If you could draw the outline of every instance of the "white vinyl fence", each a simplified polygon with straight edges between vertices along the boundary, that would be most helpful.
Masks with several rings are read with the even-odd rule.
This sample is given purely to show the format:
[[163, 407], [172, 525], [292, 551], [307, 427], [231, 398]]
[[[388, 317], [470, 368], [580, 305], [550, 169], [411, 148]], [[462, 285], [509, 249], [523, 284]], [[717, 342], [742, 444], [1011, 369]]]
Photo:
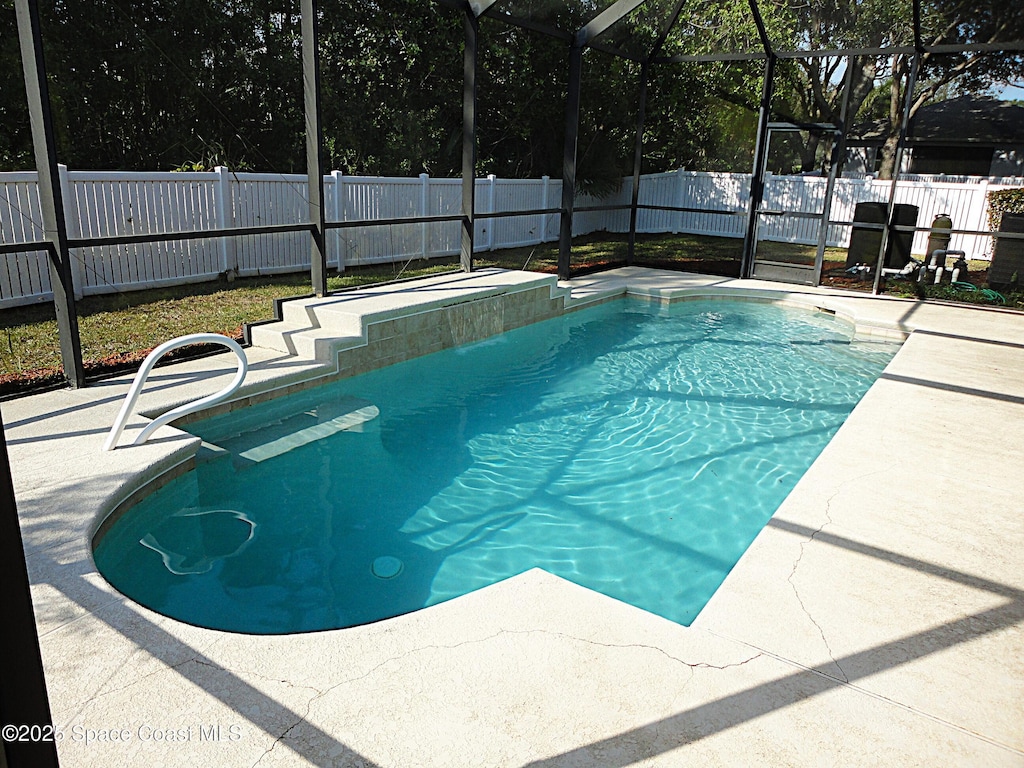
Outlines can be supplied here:
[[[79, 238], [178, 232], [236, 227], [302, 223], [308, 220], [305, 175], [233, 173], [222, 167], [210, 173], [136, 173], [68, 171], [61, 166], [60, 174], [69, 238]], [[228, 273], [247, 276], [308, 270], [311, 244], [308, 232], [296, 232], [72, 249], [75, 292], [79, 296], [211, 280]], [[348, 177], [336, 172], [324, 178], [326, 220], [347, 221], [460, 213], [461, 179]], [[328, 230], [328, 264], [332, 268], [458, 254], [460, 245], [461, 223], [457, 222], [371, 226]], [[43, 240], [35, 173], [0, 173], [0, 244]], [[476, 181], [477, 212], [551, 208], [560, 202], [561, 180], [498, 180], [492, 176]], [[52, 298], [44, 251], [0, 255], [0, 309]], [[558, 239], [558, 216], [551, 214], [478, 220], [475, 234], [478, 251], [523, 246]], [[602, 219], [580, 217], [575, 234], [585, 234], [601, 227]]]
[[[637, 231], [652, 233], [678, 232], [740, 238], [744, 236], [751, 175], [682, 171], [642, 176], [639, 199], [641, 204], [731, 211], [733, 215], [643, 210], [638, 213]], [[988, 230], [987, 193], [992, 190], [1023, 186], [1024, 178], [1005, 178], [996, 180], [976, 179], [972, 182], [950, 182], [932, 177], [902, 175], [897, 185], [895, 203], [918, 206], [917, 226], [928, 227], [939, 213], [950, 214], [955, 229], [981, 231]], [[828, 179], [813, 176], [767, 176], [762, 208], [775, 211], [821, 213]], [[836, 179], [830, 215], [832, 221], [853, 221], [856, 204], [863, 202], [887, 202], [892, 182], [885, 180], [846, 177]], [[782, 215], [761, 217], [758, 239], [805, 244], [817, 244], [818, 219]], [[992, 248], [991, 236], [953, 234], [949, 248], [966, 251], [968, 258], [989, 259]], [[829, 246], [848, 247], [852, 228], [848, 225], [830, 225], [826, 241]], [[928, 232], [917, 232], [913, 240], [912, 253], [923, 255], [927, 248]], [[624, 186], [631, 187], [631, 179]]]
[[[208, 173], [69, 172], [62, 166], [60, 174], [69, 237], [82, 238], [299, 223], [308, 220], [305, 175], [233, 173], [223, 167]], [[77, 296], [212, 280], [223, 274], [258, 275], [309, 269], [310, 234], [298, 232], [73, 249], [73, 277]], [[637, 230], [650, 233], [676, 232], [733, 237], [743, 237], [750, 175], [680, 171], [642, 176], [640, 203], [723, 211], [719, 214], [641, 210]], [[460, 179], [351, 177], [336, 172], [324, 177], [326, 219], [334, 222], [459, 213], [461, 203]], [[456, 222], [368, 226], [328, 230], [328, 265], [335, 268], [455, 254], [459, 251], [460, 223]], [[937, 213], [950, 213], [957, 229], [987, 230], [986, 191], [1012, 185], [987, 182], [955, 183], [917, 177], [898, 185], [897, 202], [919, 205], [918, 226], [927, 226]], [[37, 242], [43, 239], [35, 173], [0, 173], [0, 243]], [[476, 181], [477, 213], [559, 207], [562, 182], [557, 179], [507, 180], [490, 176]], [[51, 298], [46, 256], [41, 252], [22, 252], [0, 256], [0, 307], [16, 306]], [[482, 251], [551, 242], [558, 238], [558, 214], [532, 215], [477, 220], [475, 246]], [[787, 211], [820, 211], [827, 180], [818, 177], [772, 176], [767, 181], [764, 207]], [[851, 221], [856, 202], [887, 200], [890, 182], [844, 178], [837, 180], [831, 219]], [[779, 215], [763, 220], [760, 238], [813, 245], [817, 240], [817, 220]], [[578, 212], [574, 218], [574, 234], [628, 231], [628, 210]], [[954, 235], [951, 246], [980, 259], [992, 249], [990, 237]], [[626, 178], [619, 192], [602, 200], [579, 196], [576, 207], [600, 204], [629, 204], [631, 180]], [[846, 246], [851, 227], [831, 226], [827, 238], [831, 245]], [[928, 233], [917, 233], [913, 251], [923, 254]]]

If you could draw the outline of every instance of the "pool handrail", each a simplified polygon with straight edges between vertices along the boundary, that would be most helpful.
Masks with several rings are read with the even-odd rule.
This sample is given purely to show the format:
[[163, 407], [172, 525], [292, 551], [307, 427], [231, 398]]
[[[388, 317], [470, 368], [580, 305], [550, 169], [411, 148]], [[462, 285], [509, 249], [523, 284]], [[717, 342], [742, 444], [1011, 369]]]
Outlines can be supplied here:
[[170, 410], [153, 420], [132, 442], [133, 447], [145, 443], [156, 430], [176, 419], [222, 401], [232, 395], [241, 386], [248, 369], [248, 363], [244, 350], [234, 339], [216, 333], [195, 333], [177, 337], [158, 346], [146, 357], [132, 384], [103, 446], [105, 452], [115, 448], [149, 374], [160, 358], [169, 352], [182, 347], [195, 344], [220, 344], [231, 350], [239, 360], [235, 377], [228, 385], [219, 391]]

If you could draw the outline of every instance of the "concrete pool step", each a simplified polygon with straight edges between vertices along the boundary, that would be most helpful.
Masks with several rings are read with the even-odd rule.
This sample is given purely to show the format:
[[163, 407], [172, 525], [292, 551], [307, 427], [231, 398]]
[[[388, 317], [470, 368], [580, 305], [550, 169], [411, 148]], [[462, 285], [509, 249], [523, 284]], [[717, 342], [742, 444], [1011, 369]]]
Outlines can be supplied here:
[[282, 320], [287, 324], [312, 328], [328, 328], [341, 334], [357, 336], [362, 335], [363, 325], [363, 318], [361, 314], [343, 310], [329, 311], [329, 307], [336, 301], [336, 297], [325, 297], [317, 299], [306, 299], [284, 302], [282, 306]]
[[[506, 323], [502, 311], [523, 313], [522, 322], [517, 314], [512, 325], [521, 325], [539, 318], [526, 316], [526, 310], [511, 303], [495, 313], [495, 306], [483, 302], [532, 290], [539, 291], [546, 301], [566, 302], [570, 289], [558, 285], [556, 275], [489, 269], [467, 274], [443, 275], [404, 283], [367, 288], [320, 298], [308, 298], [282, 302], [282, 321], [252, 327], [250, 337], [254, 346], [276, 350], [305, 359], [335, 364], [339, 351], [381, 342], [396, 347], [401, 336], [420, 353], [479, 338], [504, 329], [486, 326]], [[438, 322], [437, 311], [448, 313], [443, 321]], [[396, 348], [389, 354], [401, 354]]]
[[379, 409], [370, 401], [350, 396], [341, 396], [311, 404], [301, 400], [294, 404], [284, 398], [265, 408], [259, 419], [248, 419], [236, 416], [233, 421], [212, 426], [203, 432], [202, 458], [197, 456], [197, 461], [210, 461], [230, 458], [237, 467], [247, 467], [282, 455], [298, 448], [341, 432], [361, 432], [364, 424], [379, 417]]
[[250, 336], [253, 346], [280, 351], [300, 358], [327, 363], [333, 363], [339, 351], [366, 343], [362, 333], [351, 335], [339, 335], [338, 331], [285, 322], [260, 325], [250, 328]]

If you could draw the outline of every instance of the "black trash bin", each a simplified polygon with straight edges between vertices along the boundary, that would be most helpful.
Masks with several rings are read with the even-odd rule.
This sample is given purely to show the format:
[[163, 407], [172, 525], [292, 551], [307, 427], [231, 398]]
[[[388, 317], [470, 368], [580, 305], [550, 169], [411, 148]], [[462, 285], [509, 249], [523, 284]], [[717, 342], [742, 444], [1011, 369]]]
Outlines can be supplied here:
[[[857, 264], [875, 265], [881, 245], [882, 237], [882, 230], [858, 226], [858, 224], [884, 224], [887, 206], [885, 203], [866, 202], [856, 204], [846, 265], [847, 269]], [[903, 268], [910, 260], [914, 231], [903, 232], [897, 231], [891, 234], [886, 252], [885, 268]], [[896, 204], [893, 210], [893, 224], [900, 226], [916, 226], [919, 209], [916, 205]]]
[[[911, 260], [912, 246], [915, 232], [911, 230], [893, 232], [888, 245], [885, 262], [885, 268], [901, 268], [907, 265]], [[907, 204], [896, 204], [894, 207], [892, 225], [899, 226], [916, 227], [920, 207]]]

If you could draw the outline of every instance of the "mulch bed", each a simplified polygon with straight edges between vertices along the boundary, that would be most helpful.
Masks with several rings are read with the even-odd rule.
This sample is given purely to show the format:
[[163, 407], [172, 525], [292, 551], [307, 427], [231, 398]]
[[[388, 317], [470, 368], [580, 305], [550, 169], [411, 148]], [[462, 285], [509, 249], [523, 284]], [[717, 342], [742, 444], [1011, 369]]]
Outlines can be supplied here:
[[[868, 274], [867, 279], [846, 273], [845, 268], [840, 265], [831, 269], [823, 270], [821, 282], [821, 286], [838, 288], [849, 290], [871, 291], [873, 284], [873, 274]], [[988, 283], [988, 269], [971, 272], [965, 281], [980, 287], [986, 287]], [[883, 294], [885, 282], [883, 280]]]

